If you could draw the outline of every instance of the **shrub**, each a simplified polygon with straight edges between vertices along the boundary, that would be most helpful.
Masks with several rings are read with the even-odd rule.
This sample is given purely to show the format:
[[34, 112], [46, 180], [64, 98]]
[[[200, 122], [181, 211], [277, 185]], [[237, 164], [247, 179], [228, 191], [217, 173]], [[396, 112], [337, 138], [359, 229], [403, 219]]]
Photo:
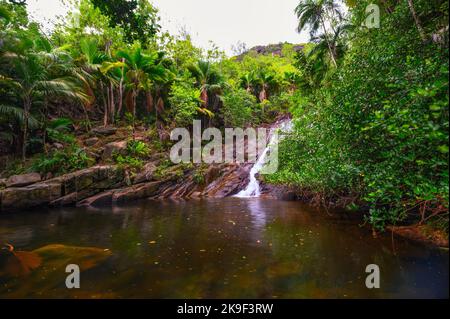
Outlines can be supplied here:
[[257, 124], [259, 115], [258, 108], [255, 97], [244, 89], [238, 88], [239, 89], [230, 90], [223, 96], [223, 100], [222, 115], [224, 120], [225, 126], [232, 127], [244, 127], [250, 124]]

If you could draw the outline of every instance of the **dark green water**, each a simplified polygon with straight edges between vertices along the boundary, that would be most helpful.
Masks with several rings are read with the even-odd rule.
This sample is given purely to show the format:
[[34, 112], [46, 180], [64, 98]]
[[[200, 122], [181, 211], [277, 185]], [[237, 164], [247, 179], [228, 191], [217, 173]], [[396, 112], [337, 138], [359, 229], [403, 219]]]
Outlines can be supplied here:
[[[91, 256], [80, 260], [80, 254], [66, 252], [55, 249], [43, 259], [41, 266], [26, 275], [15, 277], [0, 272], [0, 297], [103, 298], [341, 298], [448, 298], [448, 251], [433, 249], [398, 239], [393, 242], [390, 235], [373, 238], [369, 230], [358, 226], [359, 222], [342, 215], [331, 216], [306, 207], [298, 203], [259, 199], [229, 199], [180, 202], [162, 202], [144, 201], [120, 208], [107, 208], [99, 210], [73, 208], [45, 211], [34, 211], [0, 217], [0, 242], [12, 243], [17, 250], [31, 251], [47, 245], [58, 244], [80, 247], [96, 247], [111, 253], [101, 260]], [[69, 290], [65, 287], [66, 272], [61, 266], [71, 263], [87, 263], [89, 269], [81, 272], [81, 289]], [[365, 269], [368, 264], [378, 264], [381, 272], [381, 288], [369, 290], [365, 285]]]

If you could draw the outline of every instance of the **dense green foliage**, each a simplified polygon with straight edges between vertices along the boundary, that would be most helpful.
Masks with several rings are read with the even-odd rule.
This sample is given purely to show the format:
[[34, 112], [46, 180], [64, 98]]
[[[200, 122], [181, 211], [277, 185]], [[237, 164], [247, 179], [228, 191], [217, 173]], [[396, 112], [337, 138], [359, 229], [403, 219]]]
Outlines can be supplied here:
[[[160, 151], [166, 151], [168, 131], [176, 126], [191, 129], [192, 120], [201, 120], [204, 126], [243, 127], [272, 122], [280, 114], [292, 113], [296, 129], [282, 142], [280, 150], [280, 168], [277, 173], [265, 177], [268, 182], [290, 185], [321, 204], [330, 203], [349, 208], [364, 208], [369, 213], [367, 219], [374, 227], [381, 229], [409, 218], [415, 221], [436, 223], [441, 228], [448, 229], [448, 94], [448, 1], [432, 0], [346, 1], [347, 9], [340, 0], [301, 0], [296, 8], [292, 8], [299, 20], [298, 31], [309, 31], [312, 42], [304, 45], [281, 44], [268, 47], [268, 55], [251, 50], [231, 59], [213, 45], [210, 49], [195, 48], [188, 34], [174, 36], [160, 31], [157, 9], [145, 0], [115, 1], [77, 0], [76, 6], [51, 34], [43, 34], [39, 25], [28, 18], [26, 4], [8, 0], [0, 1], [0, 152], [22, 157], [22, 164], [12, 167], [11, 172], [30, 170], [46, 173], [60, 174], [89, 166], [95, 162], [77, 140], [76, 133], [89, 135], [93, 126], [129, 125], [129, 146], [124, 154], [114, 154], [112, 161], [127, 168], [139, 169], [152, 151], [143, 143], [135, 140], [137, 126], [153, 132], [152, 143]], [[381, 14], [380, 28], [366, 26], [368, 4], [377, 3]], [[204, 183], [203, 170], [194, 175], [197, 183]], [[162, 164], [159, 175], [171, 166]]]
[[[420, 221], [439, 215], [438, 219], [444, 228], [448, 228], [448, 108], [448, 42], [433, 41], [432, 35], [445, 27], [448, 1], [413, 1], [424, 25], [428, 39], [424, 42], [415, 26], [407, 0], [389, 7], [381, 17], [382, 27], [378, 29], [358, 28], [347, 34], [349, 50], [339, 59], [337, 68], [330, 67], [317, 85], [317, 78], [312, 80], [302, 103], [295, 105], [296, 125], [295, 133], [285, 141], [282, 148], [282, 169], [268, 180], [295, 185], [314, 194], [331, 197], [336, 196], [345, 204], [356, 203], [367, 206], [370, 210], [369, 221], [378, 228], [383, 228], [387, 224], [395, 224], [417, 212]], [[352, 25], [360, 25], [369, 1], [360, 1], [351, 9]], [[299, 68], [307, 73], [315, 66], [314, 57], [307, 58], [299, 56]]]

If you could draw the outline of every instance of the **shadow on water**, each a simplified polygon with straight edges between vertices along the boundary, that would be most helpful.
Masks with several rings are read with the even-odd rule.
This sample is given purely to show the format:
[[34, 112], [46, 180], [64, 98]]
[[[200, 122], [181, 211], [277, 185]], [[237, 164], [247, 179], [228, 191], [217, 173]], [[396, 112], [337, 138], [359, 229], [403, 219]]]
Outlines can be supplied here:
[[[129, 206], [99, 209], [69, 208], [28, 212], [0, 217], [0, 242], [10, 242], [17, 251], [31, 252], [38, 255], [41, 261], [38, 267], [20, 276], [0, 271], [0, 297], [107, 298], [313, 298], [428, 298], [448, 297], [448, 252], [418, 245], [399, 239], [395, 243], [397, 255], [393, 253], [390, 235], [374, 239], [367, 228], [359, 227], [358, 221], [338, 215], [328, 215], [295, 202], [286, 202], [253, 198], [230, 198], [217, 200], [175, 201], [143, 201]], [[81, 289], [69, 290], [65, 287], [65, 265], [70, 263], [82, 264]], [[381, 288], [370, 290], [365, 287], [365, 269], [368, 264], [378, 264], [381, 271]]]

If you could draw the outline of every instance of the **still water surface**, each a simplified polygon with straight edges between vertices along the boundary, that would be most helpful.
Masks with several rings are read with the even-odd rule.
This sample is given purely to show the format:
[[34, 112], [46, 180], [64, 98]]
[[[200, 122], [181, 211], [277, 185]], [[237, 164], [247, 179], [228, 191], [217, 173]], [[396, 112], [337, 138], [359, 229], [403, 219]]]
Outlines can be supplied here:
[[[297, 202], [285, 202], [266, 199], [227, 198], [227, 199], [188, 201], [143, 201], [124, 207], [98, 209], [70, 208], [26, 212], [0, 217], [0, 242], [12, 243], [16, 251], [34, 251], [40, 258], [40, 266], [30, 272], [13, 275], [0, 269], [0, 298], [244, 298], [448, 298], [448, 251], [429, 248], [396, 238], [393, 243], [390, 234], [374, 239], [369, 229], [360, 226], [360, 222], [347, 215], [332, 215], [309, 208]], [[69, 290], [65, 287], [65, 266], [70, 263], [81, 264], [81, 289]], [[381, 270], [381, 289], [368, 290], [365, 285], [365, 269], [368, 264], [378, 264]]]

